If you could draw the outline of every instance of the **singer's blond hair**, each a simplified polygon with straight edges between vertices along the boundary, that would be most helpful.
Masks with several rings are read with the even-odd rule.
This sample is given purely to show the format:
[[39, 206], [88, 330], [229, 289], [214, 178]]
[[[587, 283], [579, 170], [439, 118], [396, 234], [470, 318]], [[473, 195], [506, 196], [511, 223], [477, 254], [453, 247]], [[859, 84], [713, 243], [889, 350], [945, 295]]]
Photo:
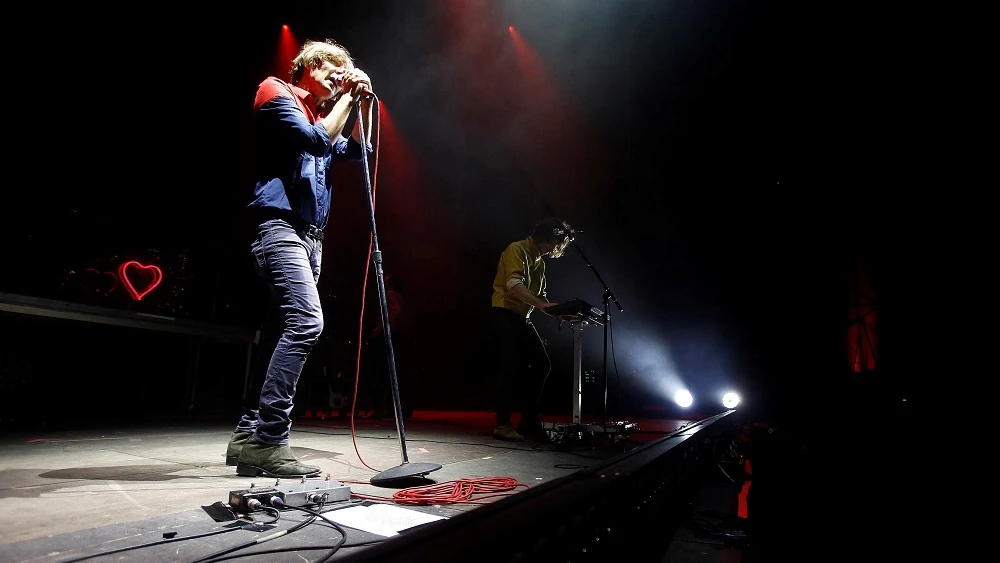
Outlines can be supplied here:
[[297, 56], [293, 60], [289, 74], [292, 84], [298, 83], [302, 78], [307, 68], [320, 66], [324, 62], [328, 61], [338, 66], [343, 66], [349, 68], [354, 68], [354, 61], [347, 49], [331, 39], [322, 41], [308, 40], [304, 44]]

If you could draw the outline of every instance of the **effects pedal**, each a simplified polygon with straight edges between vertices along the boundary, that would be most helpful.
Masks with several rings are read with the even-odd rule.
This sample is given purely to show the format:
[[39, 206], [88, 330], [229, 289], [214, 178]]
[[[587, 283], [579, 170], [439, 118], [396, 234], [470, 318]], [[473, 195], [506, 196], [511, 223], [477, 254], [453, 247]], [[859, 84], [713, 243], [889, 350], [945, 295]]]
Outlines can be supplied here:
[[284, 503], [289, 506], [304, 506], [318, 504], [325, 504], [349, 500], [351, 492], [349, 486], [337, 481], [331, 480], [328, 475], [325, 480], [308, 479], [304, 478], [296, 482], [279, 483], [274, 486], [281, 494]]
[[325, 480], [304, 479], [288, 482], [276, 481], [273, 486], [263, 487], [258, 487], [251, 483], [248, 489], [229, 491], [229, 505], [236, 511], [247, 514], [262, 506], [273, 506], [270, 501], [274, 497], [278, 497], [284, 505], [298, 507], [331, 503], [349, 500], [351, 494], [350, 487], [340, 482], [331, 480], [328, 476]]
[[252, 482], [250, 488], [246, 489], [230, 491], [229, 496], [229, 504], [233, 510], [244, 514], [248, 514], [256, 508], [258, 501], [261, 505], [271, 507], [271, 497], [277, 496], [283, 499], [283, 494], [277, 489], [273, 487], [256, 487]]
[[606, 423], [559, 423], [543, 422], [543, 428], [552, 442], [560, 443], [562, 442], [590, 440], [607, 437], [616, 443], [627, 438], [631, 433], [639, 430], [638, 424], [625, 421], [617, 421]]

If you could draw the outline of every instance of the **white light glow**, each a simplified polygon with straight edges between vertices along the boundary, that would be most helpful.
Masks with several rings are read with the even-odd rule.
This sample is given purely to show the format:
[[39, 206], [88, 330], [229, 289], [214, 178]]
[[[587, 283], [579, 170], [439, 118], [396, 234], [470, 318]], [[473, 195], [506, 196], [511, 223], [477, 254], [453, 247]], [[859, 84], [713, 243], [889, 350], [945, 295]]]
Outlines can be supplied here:
[[687, 408], [693, 404], [693, 397], [690, 392], [684, 389], [682, 389], [675, 392], [674, 396], [674, 400], [679, 406]]
[[739, 395], [734, 392], [728, 392], [723, 395], [722, 402], [724, 407], [732, 409], [736, 407], [740, 403], [740, 399]]

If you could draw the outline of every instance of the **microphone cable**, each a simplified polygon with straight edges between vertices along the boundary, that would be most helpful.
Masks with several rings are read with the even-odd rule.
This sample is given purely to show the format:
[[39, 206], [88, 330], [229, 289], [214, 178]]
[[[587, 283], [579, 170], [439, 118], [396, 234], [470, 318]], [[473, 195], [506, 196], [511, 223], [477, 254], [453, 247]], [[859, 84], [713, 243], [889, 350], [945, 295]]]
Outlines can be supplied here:
[[[511, 495], [519, 488], [530, 488], [527, 484], [521, 483], [512, 477], [493, 476], [477, 478], [466, 478], [423, 486], [411, 487], [396, 491], [391, 498], [355, 493], [351, 493], [352, 498], [380, 501], [388, 501], [400, 504], [419, 505], [443, 505], [463, 503], [484, 504], [483, 500], [494, 497]], [[350, 414], [352, 444], [360, 462], [367, 468], [377, 472], [383, 471], [372, 467], [365, 462], [359, 451], [356, 438], [355, 417], [362, 354], [363, 326], [368, 278], [374, 244], [374, 232], [369, 237], [369, 243], [362, 286], [356, 348], [354, 389], [351, 403]], [[374, 215], [378, 172], [380, 137], [381, 101], [375, 94], [371, 93], [375, 105], [372, 122], [374, 126], [374, 158], [372, 167], [371, 190], [371, 210]], [[351, 482], [366, 483], [362, 481], [341, 481], [347, 483]]]
[[[360, 372], [362, 352], [363, 330], [367, 284], [370, 268], [374, 239], [374, 235], [370, 233], [362, 286], [357, 340], [353, 395], [350, 408], [350, 419], [352, 442], [360, 462], [367, 468], [377, 472], [382, 471], [372, 467], [365, 462], [358, 449], [355, 431], [355, 414], [357, 406], [358, 388], [360, 380]], [[374, 115], [372, 121], [374, 128], [374, 154], [371, 183], [371, 205], [373, 214], [375, 207], [375, 197], [377, 185], [379, 153], [380, 145], [380, 132], [381, 100], [372, 92], [370, 96], [374, 99]], [[367, 158], [367, 147], [362, 147], [363, 158]], [[362, 119], [359, 102], [358, 120]]]

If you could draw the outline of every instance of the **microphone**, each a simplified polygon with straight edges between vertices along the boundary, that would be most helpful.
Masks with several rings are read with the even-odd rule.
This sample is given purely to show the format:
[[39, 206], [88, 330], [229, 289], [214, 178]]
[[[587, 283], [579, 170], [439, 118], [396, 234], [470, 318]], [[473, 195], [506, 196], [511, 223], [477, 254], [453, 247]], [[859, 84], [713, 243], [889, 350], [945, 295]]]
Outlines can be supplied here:
[[573, 241], [576, 234], [582, 232], [582, 230], [572, 228], [568, 229], [555, 228], [552, 233], [556, 236], [567, 236], [568, 240]]
[[[344, 79], [342, 74], [335, 74], [331, 75], [330, 79], [335, 85], [343, 90], [344, 88]], [[370, 100], [373, 96], [374, 98], [374, 93], [370, 90], [368, 85], [362, 85], [362, 95]]]

